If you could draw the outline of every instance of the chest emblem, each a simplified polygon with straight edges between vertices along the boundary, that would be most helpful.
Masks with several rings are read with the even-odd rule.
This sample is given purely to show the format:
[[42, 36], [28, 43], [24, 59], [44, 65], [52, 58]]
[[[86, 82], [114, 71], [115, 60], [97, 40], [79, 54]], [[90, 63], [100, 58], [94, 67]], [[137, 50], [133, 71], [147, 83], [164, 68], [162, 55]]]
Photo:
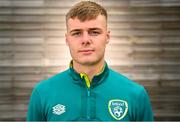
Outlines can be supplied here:
[[53, 109], [53, 113], [57, 115], [60, 115], [64, 113], [65, 111], [66, 113], [66, 107], [65, 106], [61, 104], [58, 104], [54, 106]]
[[114, 100], [110, 100], [108, 104], [108, 108], [109, 112], [113, 118], [117, 120], [122, 120], [120, 119], [124, 118], [127, 113], [128, 109], [128, 103], [126, 101], [118, 99], [112, 99]]

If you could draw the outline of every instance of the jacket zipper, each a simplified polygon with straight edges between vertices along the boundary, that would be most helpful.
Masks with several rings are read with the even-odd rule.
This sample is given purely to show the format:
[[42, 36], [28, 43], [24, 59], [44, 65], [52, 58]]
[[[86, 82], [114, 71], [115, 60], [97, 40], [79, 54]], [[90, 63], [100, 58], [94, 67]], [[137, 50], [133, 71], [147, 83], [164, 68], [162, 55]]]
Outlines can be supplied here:
[[87, 75], [85, 74], [80, 74], [81, 78], [83, 78], [85, 80], [86, 86], [86, 116], [87, 120], [90, 120], [91, 118], [91, 88], [89, 79]]
[[90, 100], [91, 102], [90, 98], [91, 100], [91, 93], [90, 88], [87, 88], [87, 119], [90, 120], [91, 116], [91, 105]]

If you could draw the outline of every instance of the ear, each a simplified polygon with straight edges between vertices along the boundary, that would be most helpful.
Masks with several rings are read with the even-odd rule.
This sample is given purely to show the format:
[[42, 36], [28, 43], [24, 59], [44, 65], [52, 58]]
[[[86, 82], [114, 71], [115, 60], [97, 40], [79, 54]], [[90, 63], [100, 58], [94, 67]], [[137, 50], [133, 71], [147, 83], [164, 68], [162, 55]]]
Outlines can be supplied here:
[[106, 38], [107, 36], [106, 43], [108, 44], [110, 40], [110, 31], [108, 29], [107, 33]]
[[68, 37], [67, 33], [65, 33], [65, 37], [66, 45], [69, 46], [68, 41]]

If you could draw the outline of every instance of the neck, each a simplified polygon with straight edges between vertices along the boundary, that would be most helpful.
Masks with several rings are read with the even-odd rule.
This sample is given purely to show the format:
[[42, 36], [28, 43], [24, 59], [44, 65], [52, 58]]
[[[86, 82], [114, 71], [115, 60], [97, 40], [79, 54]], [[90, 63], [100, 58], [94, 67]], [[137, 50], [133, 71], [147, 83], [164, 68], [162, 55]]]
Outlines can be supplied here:
[[104, 60], [101, 61], [95, 64], [89, 65], [84, 65], [80, 64], [77, 62], [73, 60], [73, 68], [79, 73], [83, 73], [87, 74], [90, 81], [91, 81], [96, 74], [100, 73], [104, 66]]

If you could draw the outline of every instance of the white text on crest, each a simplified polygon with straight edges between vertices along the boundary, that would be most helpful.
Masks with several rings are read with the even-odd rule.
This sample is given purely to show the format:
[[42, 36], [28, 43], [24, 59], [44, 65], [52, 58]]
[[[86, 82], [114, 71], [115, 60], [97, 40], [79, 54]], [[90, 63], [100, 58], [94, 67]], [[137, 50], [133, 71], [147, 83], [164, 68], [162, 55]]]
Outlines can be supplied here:
[[124, 103], [113, 102], [112, 105], [115, 106], [124, 106]]

